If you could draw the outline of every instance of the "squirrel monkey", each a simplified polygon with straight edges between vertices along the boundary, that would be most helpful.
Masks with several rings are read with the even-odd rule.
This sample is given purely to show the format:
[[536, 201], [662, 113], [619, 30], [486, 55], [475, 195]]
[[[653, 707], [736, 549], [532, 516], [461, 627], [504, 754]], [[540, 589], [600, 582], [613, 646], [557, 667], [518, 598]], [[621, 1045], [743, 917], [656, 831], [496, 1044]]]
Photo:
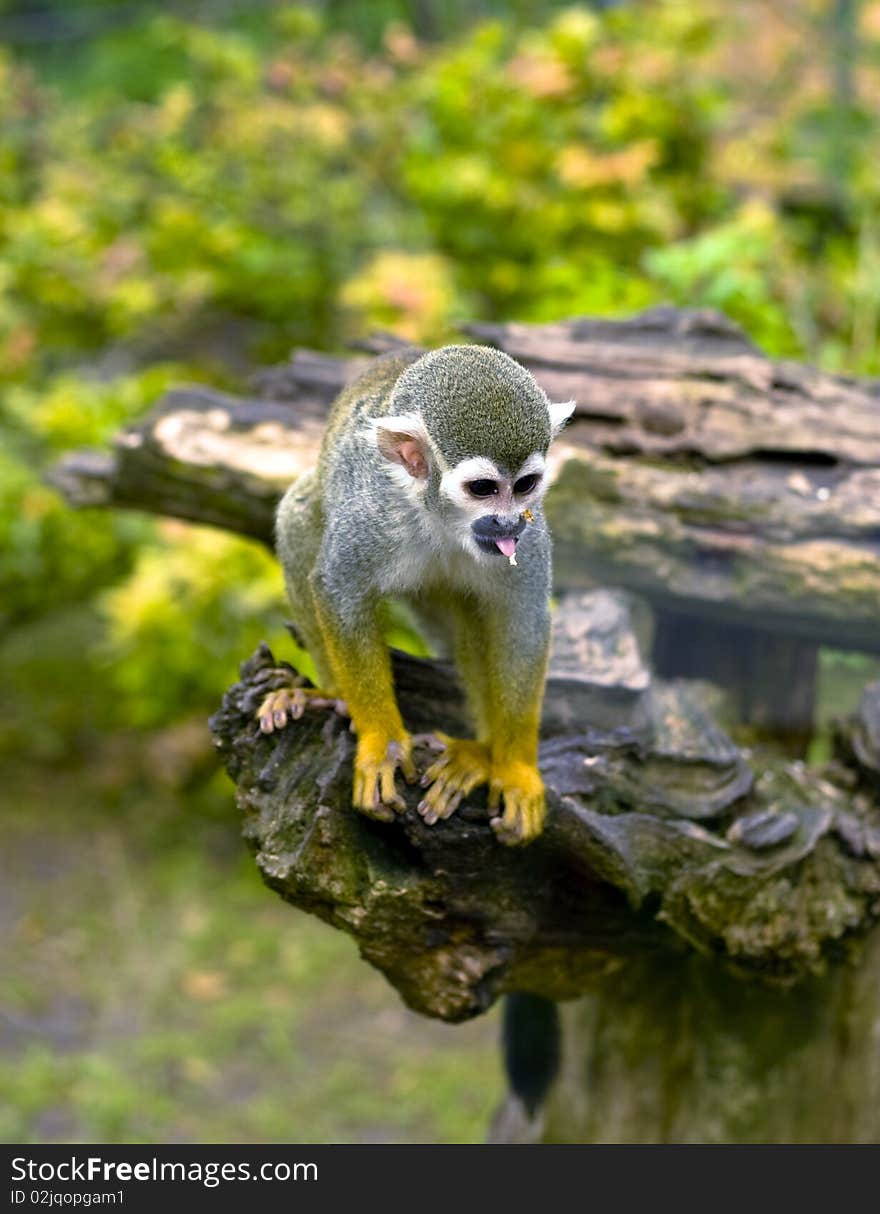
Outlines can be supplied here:
[[277, 544], [295, 625], [315, 663], [320, 687], [279, 690], [266, 697], [257, 714], [264, 733], [284, 726], [310, 703], [346, 702], [357, 737], [353, 791], [353, 806], [372, 817], [388, 820], [405, 805], [394, 784], [398, 769], [409, 782], [416, 778], [411, 739], [396, 707], [388, 648], [382, 636], [383, 602], [395, 597], [445, 623], [477, 734], [474, 740], [438, 735], [444, 749], [422, 777], [426, 792], [418, 810], [429, 825], [450, 816], [470, 791], [488, 782], [493, 828], [504, 843], [524, 843], [541, 833], [545, 813], [544, 788], [537, 768], [539, 723], [549, 643], [550, 540], [541, 508], [548, 444], [573, 411], [574, 403], [552, 404], [529, 372], [504, 352], [462, 344], [419, 355], [411, 350], [383, 356], [341, 394], [332, 408], [317, 468], [296, 481], [278, 506]]

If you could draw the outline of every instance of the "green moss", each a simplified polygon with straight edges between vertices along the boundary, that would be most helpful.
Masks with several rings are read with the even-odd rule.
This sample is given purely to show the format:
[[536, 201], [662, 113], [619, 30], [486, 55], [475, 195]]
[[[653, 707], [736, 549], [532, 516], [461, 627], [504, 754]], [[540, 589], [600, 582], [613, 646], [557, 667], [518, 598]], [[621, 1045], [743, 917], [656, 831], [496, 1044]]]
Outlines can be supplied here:
[[854, 861], [838, 844], [824, 837], [801, 863], [778, 874], [770, 873], [762, 882], [753, 875], [743, 876], [718, 863], [686, 873], [670, 887], [664, 899], [662, 917], [700, 947], [719, 953], [736, 965], [747, 967], [773, 965], [766, 975], [787, 981], [824, 972], [830, 946], [846, 933], [863, 927], [872, 917], [872, 908], [880, 889], [880, 875], [874, 867]]

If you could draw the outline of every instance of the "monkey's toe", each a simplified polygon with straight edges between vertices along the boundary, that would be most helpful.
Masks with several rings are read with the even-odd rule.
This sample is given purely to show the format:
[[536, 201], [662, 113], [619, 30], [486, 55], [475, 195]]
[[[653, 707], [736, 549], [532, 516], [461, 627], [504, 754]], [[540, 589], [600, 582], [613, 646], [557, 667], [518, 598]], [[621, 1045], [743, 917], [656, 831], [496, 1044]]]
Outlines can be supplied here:
[[410, 738], [406, 737], [385, 742], [381, 740], [366, 738], [359, 742], [355, 760], [352, 802], [356, 809], [381, 821], [392, 821], [396, 812], [405, 812], [406, 804], [396, 787], [396, 774], [399, 769], [408, 782], [413, 782], [416, 776], [416, 770], [412, 759]]
[[510, 845], [520, 845], [530, 842], [542, 833], [546, 812], [545, 795], [540, 775], [534, 766], [519, 762], [514, 762], [494, 772], [490, 784], [489, 806], [491, 811], [498, 811], [503, 800], [503, 813], [493, 816], [490, 823], [500, 842]]
[[300, 719], [307, 708], [320, 709], [329, 707], [342, 716], [348, 716], [347, 707], [343, 701], [329, 695], [320, 689], [297, 686], [285, 686], [270, 693], [264, 698], [257, 713], [257, 717], [261, 731], [267, 734], [285, 727], [289, 721]]
[[485, 744], [470, 740], [452, 738], [440, 733], [439, 737], [446, 749], [425, 772], [421, 780], [422, 786], [430, 786], [425, 796], [419, 804], [418, 810], [426, 824], [431, 825], [452, 815], [464, 797], [489, 779], [490, 763], [488, 748]]

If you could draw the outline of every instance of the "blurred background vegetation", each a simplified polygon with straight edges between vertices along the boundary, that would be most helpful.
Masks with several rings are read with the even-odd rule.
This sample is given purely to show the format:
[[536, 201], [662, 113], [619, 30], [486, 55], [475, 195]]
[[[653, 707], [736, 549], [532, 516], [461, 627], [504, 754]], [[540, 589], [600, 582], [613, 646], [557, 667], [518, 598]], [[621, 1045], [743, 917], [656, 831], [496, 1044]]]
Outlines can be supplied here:
[[[6, 997], [0, 1028], [0, 1134], [4, 1139], [246, 1141], [479, 1140], [500, 1087], [491, 1021], [453, 1031], [414, 1020], [336, 935], [263, 893], [236, 837], [229, 785], [215, 770], [204, 722], [255, 642], [265, 637], [282, 653], [283, 590], [273, 558], [254, 544], [204, 529], [132, 515], [68, 512], [42, 475], [63, 449], [103, 443], [176, 380], [240, 388], [255, 364], [283, 360], [296, 343], [335, 351], [377, 326], [436, 344], [465, 319], [550, 320], [575, 314], [620, 315], [660, 301], [722, 308], [768, 351], [852, 374], [880, 375], [880, 0], [628, 0], [580, 5], [427, 0], [145, 3], [140, 0], [0, 0], [0, 679], [4, 884], [0, 892]], [[824, 655], [823, 672], [833, 688], [860, 659]]]

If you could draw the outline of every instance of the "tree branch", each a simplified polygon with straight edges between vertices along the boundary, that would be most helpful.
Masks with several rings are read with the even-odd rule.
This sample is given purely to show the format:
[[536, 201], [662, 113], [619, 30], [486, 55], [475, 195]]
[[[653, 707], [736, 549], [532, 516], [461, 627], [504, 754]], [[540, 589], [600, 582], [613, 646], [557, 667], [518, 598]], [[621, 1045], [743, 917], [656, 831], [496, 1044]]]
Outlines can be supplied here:
[[[844, 942], [867, 928], [880, 908], [880, 810], [854, 768], [838, 763], [816, 779], [799, 764], [773, 764], [755, 780], [744, 756], [711, 720], [704, 690], [694, 683], [653, 684], [639, 662], [624, 603], [603, 591], [567, 602], [557, 615], [543, 726], [541, 762], [551, 810], [544, 835], [527, 849], [501, 847], [489, 826], [484, 796], [473, 795], [449, 821], [427, 828], [415, 810], [420, 791], [406, 789], [407, 811], [390, 825], [370, 821], [350, 808], [353, 737], [336, 714], [318, 712], [278, 734], [262, 736], [253, 720], [257, 704], [288, 675], [264, 646], [247, 664], [212, 721], [213, 736], [237, 787], [247, 837], [264, 880], [287, 900], [350, 933], [413, 1009], [454, 1022], [482, 1012], [503, 992], [520, 988], [560, 1000], [588, 991], [627, 958], [693, 949], [715, 957], [740, 974], [787, 984], [819, 971]], [[445, 665], [398, 656], [395, 667], [399, 702], [410, 729], [463, 731], [462, 701]]]

